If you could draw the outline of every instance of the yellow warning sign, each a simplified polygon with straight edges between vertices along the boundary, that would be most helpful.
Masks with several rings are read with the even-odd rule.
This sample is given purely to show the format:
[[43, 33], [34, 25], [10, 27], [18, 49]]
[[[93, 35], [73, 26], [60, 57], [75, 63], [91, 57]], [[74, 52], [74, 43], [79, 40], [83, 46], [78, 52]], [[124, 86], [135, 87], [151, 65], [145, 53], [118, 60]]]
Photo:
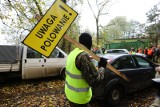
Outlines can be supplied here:
[[50, 8], [42, 18], [39, 22], [34, 28], [23, 41], [22, 43], [37, 51], [47, 57], [49, 57], [52, 52], [57, 45], [58, 43], [61, 39], [66, 31], [77, 16], [78, 15], [77, 12], [76, 12], [60, 0], [56, 0]]

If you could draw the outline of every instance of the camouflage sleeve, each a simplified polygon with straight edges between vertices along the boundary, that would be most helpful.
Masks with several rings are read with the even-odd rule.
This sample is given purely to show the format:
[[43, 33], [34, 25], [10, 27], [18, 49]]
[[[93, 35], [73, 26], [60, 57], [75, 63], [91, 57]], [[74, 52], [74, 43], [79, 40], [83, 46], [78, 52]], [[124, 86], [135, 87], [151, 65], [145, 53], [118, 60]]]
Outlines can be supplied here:
[[82, 73], [82, 75], [87, 82], [91, 87], [95, 87], [101, 83], [103, 81], [104, 77], [104, 73], [105, 69], [102, 67], [98, 69], [98, 72], [95, 66], [91, 60], [87, 53], [83, 52], [79, 54], [76, 59], [76, 65], [77, 69], [79, 69]]

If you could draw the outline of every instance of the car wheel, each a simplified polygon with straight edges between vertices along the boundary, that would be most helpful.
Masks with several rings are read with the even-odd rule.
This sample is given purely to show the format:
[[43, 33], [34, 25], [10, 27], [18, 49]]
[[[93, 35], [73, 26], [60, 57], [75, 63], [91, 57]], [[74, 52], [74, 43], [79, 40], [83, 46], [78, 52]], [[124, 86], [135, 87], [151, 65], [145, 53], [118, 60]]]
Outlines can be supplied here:
[[112, 105], [112, 106], [118, 104], [116, 103], [120, 103], [119, 102], [122, 98], [124, 94], [123, 88], [120, 86], [116, 86], [112, 87], [106, 96], [106, 98], [107, 102], [106, 100], [107, 104]]

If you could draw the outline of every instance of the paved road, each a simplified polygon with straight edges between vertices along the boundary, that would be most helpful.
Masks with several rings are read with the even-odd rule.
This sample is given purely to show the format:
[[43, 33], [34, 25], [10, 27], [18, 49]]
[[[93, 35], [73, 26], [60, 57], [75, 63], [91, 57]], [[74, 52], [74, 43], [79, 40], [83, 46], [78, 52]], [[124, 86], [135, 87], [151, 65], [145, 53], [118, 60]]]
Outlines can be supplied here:
[[[27, 80], [22, 81], [21, 79], [17, 79], [7, 80], [0, 88], [0, 107], [45, 107], [69, 107], [69, 104], [64, 94], [64, 81], [58, 78], [44, 78], [46, 79]], [[152, 102], [154, 99], [154, 98], [156, 91], [153, 87], [146, 89], [136, 93], [133, 93], [127, 96], [116, 106], [114, 107], [149, 107], [149, 106]], [[91, 107], [105, 107], [104, 103], [100, 101], [92, 101], [91, 103]]]

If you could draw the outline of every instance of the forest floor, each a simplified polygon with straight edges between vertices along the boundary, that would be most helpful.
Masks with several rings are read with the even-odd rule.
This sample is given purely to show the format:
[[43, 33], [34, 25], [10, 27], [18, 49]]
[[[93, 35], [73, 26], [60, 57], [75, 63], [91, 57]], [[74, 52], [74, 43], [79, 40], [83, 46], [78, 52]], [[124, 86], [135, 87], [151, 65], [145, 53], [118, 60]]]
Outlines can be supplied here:
[[[66, 99], [64, 92], [64, 80], [60, 79], [57, 77], [55, 78], [46, 78], [40, 79], [28, 80], [14, 79], [8, 80], [2, 84], [1, 83], [0, 90], [0, 97], [1, 95], [0, 102], [0, 107], [69, 107], [69, 103], [68, 102]], [[155, 98], [156, 90], [155, 88], [151, 87], [149, 88], [148, 88], [138, 92], [132, 93], [128, 95], [116, 106], [114, 107], [149, 107], [152, 103]], [[104, 103], [100, 102], [102, 101], [95, 100], [93, 101], [91, 101], [90, 106], [93, 107], [105, 107]]]

